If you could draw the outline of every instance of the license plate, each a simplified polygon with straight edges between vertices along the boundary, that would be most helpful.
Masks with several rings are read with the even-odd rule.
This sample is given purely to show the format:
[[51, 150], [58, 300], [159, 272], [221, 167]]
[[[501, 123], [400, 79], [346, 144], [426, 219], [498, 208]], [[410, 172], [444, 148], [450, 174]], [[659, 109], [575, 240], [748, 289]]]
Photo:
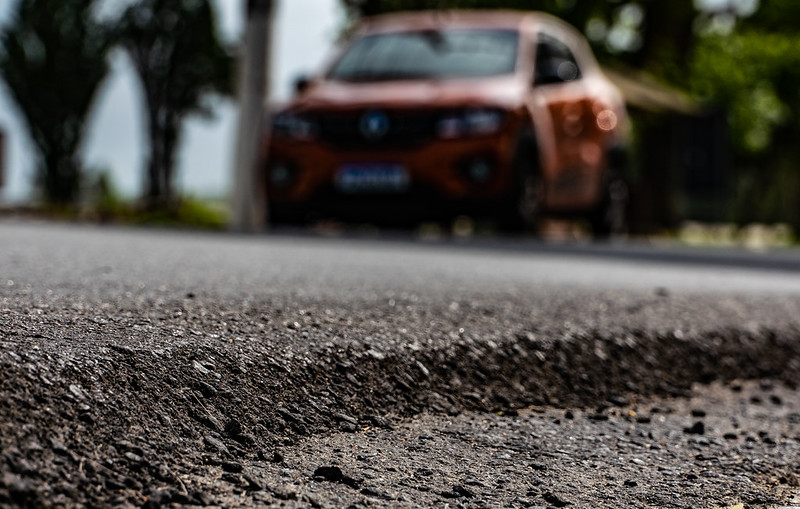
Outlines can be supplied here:
[[408, 190], [410, 183], [410, 179], [406, 168], [397, 164], [356, 164], [342, 166], [336, 174], [335, 179], [336, 188], [340, 191], [348, 194], [371, 193], [401, 193]]

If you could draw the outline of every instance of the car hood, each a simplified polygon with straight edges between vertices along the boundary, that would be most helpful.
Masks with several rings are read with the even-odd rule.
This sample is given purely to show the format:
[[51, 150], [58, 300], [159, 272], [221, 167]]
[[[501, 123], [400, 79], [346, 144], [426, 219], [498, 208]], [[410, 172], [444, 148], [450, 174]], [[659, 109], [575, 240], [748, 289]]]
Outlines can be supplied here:
[[413, 80], [361, 83], [326, 81], [316, 83], [293, 101], [289, 108], [300, 111], [322, 109], [339, 110], [360, 109], [372, 107], [391, 108], [442, 108], [468, 106], [487, 106], [513, 108], [522, 103], [526, 90], [526, 83], [514, 76], [479, 79], [441, 80]]

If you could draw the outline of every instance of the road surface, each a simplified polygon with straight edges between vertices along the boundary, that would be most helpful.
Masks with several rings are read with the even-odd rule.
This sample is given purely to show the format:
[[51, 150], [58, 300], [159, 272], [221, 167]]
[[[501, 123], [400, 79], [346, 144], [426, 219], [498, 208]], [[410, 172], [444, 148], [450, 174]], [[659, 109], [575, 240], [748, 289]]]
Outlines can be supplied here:
[[0, 222], [0, 417], [0, 505], [199, 505], [467, 507], [665, 507], [774, 507], [796, 503], [800, 431], [796, 386], [800, 378], [800, 253], [790, 250], [762, 253], [642, 245], [555, 244], [530, 240], [492, 238], [423, 240], [401, 235], [317, 235], [301, 232], [251, 236], [7, 221]]

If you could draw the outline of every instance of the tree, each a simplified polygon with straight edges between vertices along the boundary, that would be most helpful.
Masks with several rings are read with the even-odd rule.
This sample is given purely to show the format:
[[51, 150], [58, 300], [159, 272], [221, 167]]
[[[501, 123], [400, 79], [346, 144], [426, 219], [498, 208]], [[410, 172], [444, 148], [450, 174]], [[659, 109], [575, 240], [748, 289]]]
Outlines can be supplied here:
[[710, 103], [717, 104], [726, 109], [734, 151], [735, 187], [733, 191], [732, 219], [741, 223], [754, 221], [769, 222], [788, 222], [800, 230], [800, 211], [797, 207], [797, 200], [800, 195], [800, 168], [796, 141], [800, 135], [800, 92], [796, 84], [800, 81], [800, 38], [797, 34], [794, 21], [800, 13], [800, 4], [790, 0], [763, 0], [754, 15], [739, 20], [728, 18], [702, 37], [691, 59], [690, 77], [693, 93]]
[[176, 153], [180, 143], [183, 119], [190, 114], [211, 115], [211, 108], [207, 100], [211, 93], [231, 94], [233, 59], [222, 45], [218, 36], [214, 13], [208, 0], [141, 0], [128, 8], [122, 16], [119, 27], [119, 39], [133, 62], [144, 92], [150, 153], [146, 165], [146, 199], [151, 207], [167, 205], [174, 199], [173, 184]]
[[95, 17], [95, 0], [21, 0], [17, 3], [14, 21], [0, 37], [0, 73], [20, 111], [37, 152], [38, 159], [37, 179], [42, 187], [44, 199], [48, 202], [63, 205], [74, 203], [78, 197], [83, 167], [77, 154], [85, 132], [86, 121], [98, 89], [108, 72], [107, 55], [112, 43], [111, 31]]

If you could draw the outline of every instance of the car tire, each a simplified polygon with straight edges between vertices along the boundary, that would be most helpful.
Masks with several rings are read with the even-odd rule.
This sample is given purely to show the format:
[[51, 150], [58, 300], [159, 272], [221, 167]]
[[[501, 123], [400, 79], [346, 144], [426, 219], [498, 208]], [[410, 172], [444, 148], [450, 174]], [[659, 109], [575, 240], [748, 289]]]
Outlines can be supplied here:
[[513, 163], [513, 180], [509, 190], [501, 206], [501, 212], [498, 218], [499, 227], [501, 231], [509, 233], [537, 233], [537, 226], [540, 213], [543, 191], [542, 181], [538, 161], [538, 155], [535, 142], [532, 135], [522, 136], [516, 150]]
[[616, 178], [608, 181], [604, 186], [602, 199], [588, 217], [594, 239], [603, 240], [626, 235], [628, 227], [627, 217], [628, 199], [628, 189], [626, 183], [621, 179]]
[[290, 226], [301, 227], [308, 225], [308, 215], [304, 209], [297, 207], [268, 204], [267, 211], [267, 221], [270, 226]]

